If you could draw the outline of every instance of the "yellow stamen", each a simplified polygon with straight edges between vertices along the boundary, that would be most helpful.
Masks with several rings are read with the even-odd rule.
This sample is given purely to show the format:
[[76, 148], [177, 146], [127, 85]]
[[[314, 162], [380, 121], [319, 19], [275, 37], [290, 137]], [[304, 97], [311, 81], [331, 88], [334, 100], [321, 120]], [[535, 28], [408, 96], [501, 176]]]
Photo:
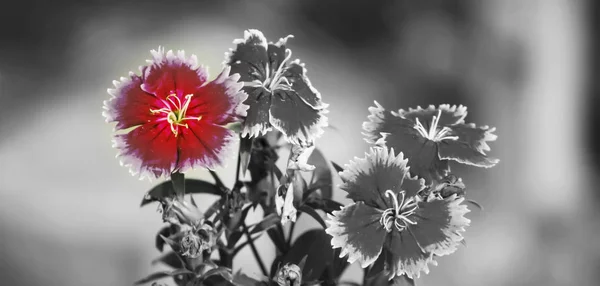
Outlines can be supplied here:
[[179, 126], [189, 128], [189, 125], [186, 123], [182, 123], [186, 120], [200, 120], [203, 116], [191, 117], [186, 117], [186, 113], [191, 101], [193, 94], [189, 94], [185, 96], [185, 101], [182, 105], [181, 99], [175, 94], [171, 94], [166, 97], [166, 101], [162, 100], [165, 106], [160, 109], [150, 109], [150, 112], [154, 115], [167, 115], [160, 120], [166, 120], [170, 125], [171, 130], [173, 134], [177, 137], [179, 133]]

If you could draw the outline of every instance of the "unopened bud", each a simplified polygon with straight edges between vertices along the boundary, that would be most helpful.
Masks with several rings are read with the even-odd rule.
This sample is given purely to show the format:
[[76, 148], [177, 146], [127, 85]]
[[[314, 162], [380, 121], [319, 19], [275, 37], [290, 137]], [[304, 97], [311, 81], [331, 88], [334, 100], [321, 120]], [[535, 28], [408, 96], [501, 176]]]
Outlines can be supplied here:
[[279, 271], [275, 279], [275, 280], [279, 286], [301, 286], [302, 276], [300, 267], [294, 264], [285, 264]]

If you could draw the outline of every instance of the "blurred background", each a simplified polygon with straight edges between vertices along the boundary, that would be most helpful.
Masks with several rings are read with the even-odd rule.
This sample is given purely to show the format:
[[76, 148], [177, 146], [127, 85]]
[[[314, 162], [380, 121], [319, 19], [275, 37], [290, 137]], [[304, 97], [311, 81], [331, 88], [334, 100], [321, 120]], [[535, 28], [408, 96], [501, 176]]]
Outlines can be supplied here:
[[[430, 274], [417, 279], [418, 285], [545, 285], [598, 285], [600, 278], [600, 236], [598, 179], [600, 152], [597, 148], [600, 119], [598, 94], [600, 6], [599, 1], [545, 0], [321, 1], [317, 0], [289, 1], [40, 1], [22, 0], [2, 7], [0, 16], [0, 284], [15, 286], [128, 285], [159, 268], [149, 262], [160, 254], [154, 249], [154, 235], [162, 224], [155, 207], [137, 208], [144, 193], [157, 182], [139, 181], [118, 164], [110, 142], [112, 126], [105, 123], [100, 111], [112, 81], [137, 70], [159, 45], [197, 55], [200, 62], [209, 67], [213, 77], [220, 71], [225, 51], [233, 47], [232, 39], [242, 37], [244, 29], [258, 28], [272, 41], [292, 33], [296, 37], [288, 42], [295, 55], [306, 63], [311, 81], [330, 105], [329, 121], [332, 126], [317, 144], [326, 156], [342, 165], [367, 150], [360, 128], [374, 99], [390, 109], [446, 103], [468, 105], [470, 122], [497, 127], [498, 140], [491, 144], [491, 155], [501, 159], [500, 164], [490, 170], [453, 166], [467, 184], [469, 197], [484, 206], [483, 212], [475, 209], [469, 214], [472, 224], [466, 233], [467, 245], [453, 255], [440, 258]], [[249, 250], [234, 263], [253, 277], [260, 276]], [[355, 264], [347, 270], [346, 280], [361, 281], [362, 272]], [[272, 261], [273, 250], [262, 240], [261, 250], [266, 261]], [[220, 171], [227, 182], [233, 179], [232, 167]], [[207, 177], [205, 172], [199, 171], [190, 176]], [[338, 190], [334, 198], [343, 199], [344, 195]]]

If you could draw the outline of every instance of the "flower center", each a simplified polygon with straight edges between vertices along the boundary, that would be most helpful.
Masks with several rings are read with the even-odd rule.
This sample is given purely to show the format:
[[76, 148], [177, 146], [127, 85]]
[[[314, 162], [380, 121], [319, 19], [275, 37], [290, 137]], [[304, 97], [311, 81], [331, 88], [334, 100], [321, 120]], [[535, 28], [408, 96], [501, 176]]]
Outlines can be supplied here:
[[166, 100], [160, 100], [164, 103], [165, 107], [158, 109], [150, 109], [151, 114], [157, 114], [163, 116], [159, 121], [166, 121], [170, 124], [171, 130], [176, 137], [179, 133], [179, 128], [182, 127], [189, 128], [188, 124], [182, 122], [186, 120], [200, 120], [203, 116], [193, 117], [187, 117], [186, 113], [192, 98], [193, 94], [189, 94], [185, 96], [185, 101], [182, 105], [180, 98], [175, 94], [171, 94], [166, 97]]
[[[268, 62], [265, 69], [266, 71], [265, 79], [266, 78], [264, 82], [260, 82], [260, 80], [255, 80], [251, 82], [245, 82], [243, 85], [253, 87], [261, 87], [265, 88], [269, 92], [276, 89], [290, 89], [291, 84], [286, 77], [282, 76], [284, 70], [285, 64], [291, 57], [292, 53], [290, 49], [286, 49], [286, 56], [277, 69], [271, 77], [271, 70]], [[283, 82], [286, 85], [282, 85]]]
[[440, 109], [437, 116], [433, 116], [432, 122], [428, 131], [420, 122], [418, 116], [416, 119], [416, 123], [414, 127], [422, 136], [430, 140], [435, 142], [439, 142], [446, 139], [451, 140], [457, 140], [459, 136], [445, 136], [452, 130], [448, 127], [444, 127], [438, 130], [439, 119], [441, 115], [441, 109]]
[[397, 196], [391, 190], [387, 190], [385, 194], [387, 198], [391, 197], [394, 204], [394, 208], [389, 208], [383, 211], [380, 222], [384, 227], [387, 232], [391, 232], [394, 225], [398, 231], [402, 231], [407, 228], [409, 224], [414, 225], [417, 223], [408, 218], [408, 217], [414, 213], [418, 207], [417, 203], [413, 197], [409, 198], [405, 200], [405, 192], [401, 192], [401, 200], [398, 200]]

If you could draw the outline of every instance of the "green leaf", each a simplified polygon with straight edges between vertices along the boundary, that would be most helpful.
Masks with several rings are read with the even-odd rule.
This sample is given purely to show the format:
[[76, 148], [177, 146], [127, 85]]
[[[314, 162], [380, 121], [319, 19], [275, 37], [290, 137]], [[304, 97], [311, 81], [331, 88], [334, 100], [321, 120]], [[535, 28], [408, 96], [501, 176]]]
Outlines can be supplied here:
[[309, 188], [310, 190], [314, 186], [318, 186], [321, 191], [321, 197], [327, 199], [331, 199], [333, 186], [332, 185], [332, 176], [328, 161], [327, 161], [319, 149], [315, 149], [310, 156], [307, 162], [310, 165], [314, 165], [315, 169], [313, 172], [313, 178], [311, 181]]
[[144, 284], [149, 282], [167, 277], [171, 277], [179, 275], [194, 275], [194, 273], [186, 269], [179, 269], [172, 271], [168, 271], [158, 272], [151, 274], [150, 275], [135, 282], [134, 285], [139, 285]]
[[299, 265], [303, 258], [306, 257], [305, 265], [302, 270], [302, 281], [314, 281], [320, 278], [327, 267], [332, 264], [334, 252], [330, 244], [331, 237], [322, 229], [314, 229], [306, 232], [299, 236], [294, 243], [281, 262], [281, 266], [290, 263]]
[[[198, 194], [202, 193], [207, 194], [211, 194], [220, 196], [223, 194], [222, 190], [215, 185], [211, 183], [202, 180], [194, 179], [185, 179], [184, 187], [188, 195], [189, 194]], [[141, 203], [141, 206], [144, 206], [152, 202], [154, 202], [166, 197], [171, 197], [175, 195], [175, 191], [173, 187], [173, 183], [169, 180], [157, 185], [147, 192], [144, 198]]]
[[325, 222], [321, 216], [312, 208], [311, 207], [306, 205], [302, 205], [297, 209], [298, 211], [306, 213], [313, 217], [325, 230], [327, 227], [327, 226]]

